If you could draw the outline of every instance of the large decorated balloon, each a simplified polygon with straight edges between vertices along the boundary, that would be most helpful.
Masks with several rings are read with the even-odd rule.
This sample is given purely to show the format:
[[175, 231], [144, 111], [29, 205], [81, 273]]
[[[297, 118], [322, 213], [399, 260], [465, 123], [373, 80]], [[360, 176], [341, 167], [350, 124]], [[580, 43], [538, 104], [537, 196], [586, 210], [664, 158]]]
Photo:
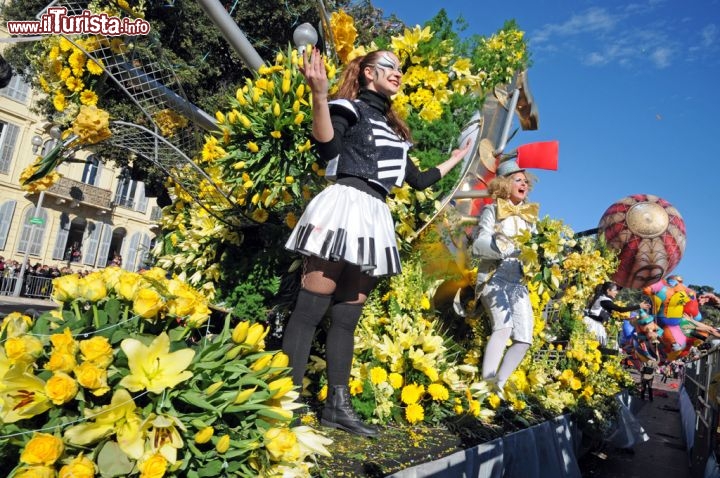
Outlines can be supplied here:
[[615, 282], [624, 287], [639, 289], [657, 282], [672, 271], [681, 259], [686, 243], [686, 231], [684, 222], [678, 211], [668, 202], [656, 196], [647, 194], [638, 194], [624, 198], [610, 206], [603, 215], [598, 226], [598, 232], [603, 234], [609, 246], [618, 251], [619, 263], [618, 269], [613, 277]]

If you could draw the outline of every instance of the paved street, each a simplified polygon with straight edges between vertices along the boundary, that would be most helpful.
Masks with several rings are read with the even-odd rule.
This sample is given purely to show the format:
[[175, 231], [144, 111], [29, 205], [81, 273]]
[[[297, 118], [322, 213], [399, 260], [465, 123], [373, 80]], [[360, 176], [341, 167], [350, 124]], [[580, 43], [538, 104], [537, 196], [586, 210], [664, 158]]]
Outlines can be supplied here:
[[22, 297], [4, 296], [0, 296], [0, 317], [3, 317], [8, 314], [15, 311], [24, 312], [29, 309], [33, 309], [41, 313], [58, 307], [56, 303], [50, 300], [44, 300]]

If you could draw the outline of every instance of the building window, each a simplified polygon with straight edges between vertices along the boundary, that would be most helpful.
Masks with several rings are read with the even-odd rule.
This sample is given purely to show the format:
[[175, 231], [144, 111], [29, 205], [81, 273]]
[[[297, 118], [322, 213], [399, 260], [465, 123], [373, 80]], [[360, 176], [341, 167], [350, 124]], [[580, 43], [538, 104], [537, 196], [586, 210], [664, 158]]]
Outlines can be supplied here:
[[13, 124], [0, 121], [0, 173], [8, 173], [10, 169], [10, 165], [12, 160], [16, 142], [20, 128]]
[[136, 192], [138, 185], [138, 181], [132, 180], [127, 172], [124, 170], [120, 177], [116, 192], [115, 203], [120, 206], [127, 207], [125, 208], [133, 209]]
[[86, 184], [97, 186], [99, 181], [100, 163], [96, 155], [91, 155], [86, 160], [83, 172], [81, 181]]
[[4, 250], [5, 248], [16, 204], [16, 200], [11, 200], [3, 203], [0, 207], [0, 250]]
[[0, 95], [4, 96], [24, 104], [26, 103], [30, 92], [30, 85], [23, 79], [21, 75], [14, 74], [9, 84], [4, 88], [0, 89]]
[[[31, 207], [25, 214], [17, 250], [18, 253], [24, 253], [29, 249], [29, 254], [35, 256], [39, 256], [41, 252], [45, 232], [47, 225], [48, 215], [43, 207], [37, 217], [34, 216], [35, 211], [35, 207]], [[31, 220], [36, 220], [35, 224], [31, 223]]]

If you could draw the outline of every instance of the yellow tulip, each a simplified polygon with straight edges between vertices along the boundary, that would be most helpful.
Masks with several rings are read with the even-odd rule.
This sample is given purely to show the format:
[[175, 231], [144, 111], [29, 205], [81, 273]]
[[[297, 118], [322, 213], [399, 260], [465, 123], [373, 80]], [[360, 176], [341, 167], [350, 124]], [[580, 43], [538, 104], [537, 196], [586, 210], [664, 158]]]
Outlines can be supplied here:
[[244, 390], [241, 390], [237, 395], [233, 403], [237, 405], [241, 404], [248, 400], [256, 390], [257, 386]]
[[281, 113], [281, 109], [279, 103], [275, 102], [274, 101], [273, 108], [273, 112], [274, 116], [279, 117]]
[[274, 367], [287, 367], [289, 364], [289, 358], [285, 353], [281, 352], [277, 352], [273, 357], [271, 362], [271, 366]]
[[223, 454], [228, 451], [228, 450], [230, 446], [230, 439], [229, 435], [226, 434], [219, 438], [218, 442], [216, 444], [216, 451], [221, 454]]
[[254, 323], [249, 329], [244, 343], [249, 346], [254, 347], [259, 346], [262, 341], [267, 334], [269, 330], [264, 327], [261, 323]]
[[224, 385], [224, 381], [217, 381], [209, 386], [205, 389], [205, 393], [208, 397], [213, 395], [215, 393]]
[[194, 438], [195, 443], [199, 444], [203, 444], [209, 442], [212, 437], [214, 433], [214, 428], [211, 426], [209, 426], [204, 428], [197, 432]]
[[233, 330], [232, 335], [232, 341], [239, 344], [244, 342], [247, 336], [250, 325], [249, 321], [244, 321], [237, 324]]
[[250, 366], [251, 370], [255, 371], [259, 371], [266, 368], [270, 365], [273, 356], [269, 354], [265, 354], [259, 358]]
[[249, 151], [253, 153], [257, 153], [259, 150], [259, 149], [258, 145], [254, 142], [250, 141], [246, 145]]
[[221, 124], [225, 123], [226, 117], [225, 119], [225, 115], [221, 112], [219, 111], [215, 113], [215, 117], [216, 117], [218, 123]]
[[272, 399], [278, 399], [286, 395], [290, 391], [294, 389], [294, 386], [291, 377], [283, 377], [273, 381], [268, 384], [268, 388], [272, 395], [271, 396]]

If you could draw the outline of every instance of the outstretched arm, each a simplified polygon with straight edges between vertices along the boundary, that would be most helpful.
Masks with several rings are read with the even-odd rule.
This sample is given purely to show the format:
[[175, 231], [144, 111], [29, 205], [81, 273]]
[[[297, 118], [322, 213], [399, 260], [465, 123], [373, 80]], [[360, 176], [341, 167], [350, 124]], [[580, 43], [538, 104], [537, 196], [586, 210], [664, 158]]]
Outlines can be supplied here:
[[443, 177], [455, 166], [463, 159], [470, 149], [471, 142], [469, 137], [466, 142], [459, 148], [452, 151], [449, 159], [440, 164], [436, 166], [440, 172], [441, 177]]

